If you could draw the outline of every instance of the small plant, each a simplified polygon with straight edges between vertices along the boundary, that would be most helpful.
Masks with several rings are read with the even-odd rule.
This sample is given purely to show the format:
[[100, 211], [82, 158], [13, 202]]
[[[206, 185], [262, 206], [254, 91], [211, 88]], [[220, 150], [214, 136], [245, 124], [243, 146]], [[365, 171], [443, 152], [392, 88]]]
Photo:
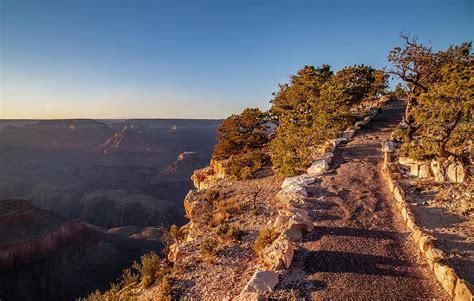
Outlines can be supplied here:
[[222, 239], [235, 240], [240, 240], [244, 234], [242, 230], [241, 231], [238, 227], [226, 223], [222, 223], [224, 224], [219, 225], [216, 230], [216, 234]]
[[258, 254], [277, 239], [278, 235], [277, 231], [276, 231], [272, 228], [265, 228], [260, 231], [259, 235], [258, 235], [253, 247], [253, 250]]
[[172, 286], [171, 284], [172, 280], [172, 276], [171, 275], [167, 275], [161, 279], [160, 284], [160, 290], [161, 296], [160, 300], [164, 300], [169, 301], [173, 300], [172, 290]]
[[120, 286], [123, 288], [131, 284], [138, 282], [139, 276], [140, 275], [135, 274], [129, 267], [122, 272], [120, 284]]
[[153, 283], [152, 279], [150, 275], [149, 275], [142, 277], [141, 281], [141, 285], [143, 289], [145, 289], [151, 286]]
[[174, 240], [177, 242], [183, 241], [185, 238], [187, 233], [186, 229], [180, 228], [182, 229], [178, 228], [174, 223], [170, 228], [170, 232]]
[[199, 252], [201, 256], [207, 259], [211, 259], [217, 254], [218, 250], [218, 242], [213, 239], [209, 238], [203, 241], [202, 241], [199, 247]]

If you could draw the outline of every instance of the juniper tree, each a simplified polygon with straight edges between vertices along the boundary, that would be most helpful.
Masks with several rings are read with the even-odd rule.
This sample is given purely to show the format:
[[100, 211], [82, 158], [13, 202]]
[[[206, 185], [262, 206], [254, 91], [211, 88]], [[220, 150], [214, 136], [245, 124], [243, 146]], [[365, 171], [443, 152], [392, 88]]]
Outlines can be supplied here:
[[248, 108], [238, 115], [233, 115], [227, 118], [217, 132], [217, 142], [212, 155], [212, 159], [222, 160], [226, 160], [226, 172], [239, 178], [250, 178], [254, 176], [256, 172], [269, 163], [269, 157], [266, 153], [265, 147], [268, 142], [268, 130], [266, 114], [262, 112], [257, 108]]

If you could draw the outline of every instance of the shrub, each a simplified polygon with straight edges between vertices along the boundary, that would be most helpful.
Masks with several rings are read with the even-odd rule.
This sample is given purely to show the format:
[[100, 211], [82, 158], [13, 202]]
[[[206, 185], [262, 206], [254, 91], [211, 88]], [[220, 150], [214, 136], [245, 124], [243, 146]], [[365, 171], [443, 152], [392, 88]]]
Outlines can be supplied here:
[[161, 268], [162, 262], [161, 258], [154, 252], [151, 252], [142, 256], [141, 255], [141, 259], [140, 263], [136, 262], [133, 264], [133, 268], [139, 273], [141, 277], [150, 276], [153, 281], [155, 280], [157, 275]]
[[232, 155], [229, 159], [226, 164], [226, 172], [230, 175], [234, 176], [238, 179], [242, 180], [254, 178], [257, 172], [270, 163], [270, 157], [265, 151], [262, 146], [262, 149], [257, 149], [244, 151], [238, 155]]
[[241, 179], [254, 177], [255, 173], [270, 162], [267, 156], [263, 150], [268, 143], [267, 122], [267, 116], [257, 108], [248, 108], [238, 115], [233, 115], [227, 118], [217, 132], [217, 143], [212, 154], [212, 158], [216, 160], [227, 160], [225, 167], [226, 173]]
[[179, 228], [174, 224], [170, 227], [170, 231], [171, 235], [176, 242], [179, 242], [185, 239], [187, 232], [185, 228]]
[[231, 225], [227, 223], [223, 223], [218, 226], [216, 230], [216, 234], [221, 238], [223, 239], [234, 240], [240, 240], [244, 234], [243, 230], [242, 232], [237, 226]]
[[260, 231], [254, 244], [253, 249], [257, 254], [258, 254], [268, 246], [276, 240], [279, 235], [277, 231], [276, 231], [272, 228], [265, 228]]
[[146, 289], [146, 288], [150, 287], [153, 283], [151, 276], [148, 275], [143, 277], [142, 276], [141, 283], [142, 288]]
[[199, 248], [199, 252], [201, 256], [207, 259], [211, 259], [217, 254], [218, 250], [218, 242], [211, 238], [206, 238], [208, 239], [203, 240], [200, 245]]
[[329, 66], [326, 65], [318, 69], [307, 65], [292, 77], [289, 84], [280, 85], [280, 91], [274, 94], [271, 111], [272, 115], [278, 122], [275, 136], [270, 143], [270, 149], [272, 164], [277, 168], [279, 173], [285, 176], [291, 176], [304, 172], [310, 165], [314, 158], [312, 157], [316, 150], [328, 140], [335, 138], [351, 124], [355, 119], [351, 112], [351, 108], [370, 96], [374, 97], [384, 92], [386, 84], [386, 74], [364, 65], [347, 67], [334, 74], [328, 70]]
[[140, 275], [135, 274], [130, 268], [126, 268], [128, 269], [123, 270], [121, 277], [120, 286], [123, 288], [131, 284], [138, 282], [139, 276]]

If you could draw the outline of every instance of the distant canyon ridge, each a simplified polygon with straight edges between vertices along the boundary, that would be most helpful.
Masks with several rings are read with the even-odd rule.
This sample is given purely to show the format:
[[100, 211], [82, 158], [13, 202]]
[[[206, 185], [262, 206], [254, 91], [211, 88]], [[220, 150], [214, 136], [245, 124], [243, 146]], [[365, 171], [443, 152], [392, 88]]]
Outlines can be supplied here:
[[[88, 249], [92, 245], [108, 258], [94, 261], [113, 263], [115, 267], [101, 279], [94, 281], [97, 287], [84, 283], [70, 294], [66, 292], [60, 296], [46, 293], [57, 278], [44, 276], [42, 282], [32, 284], [33, 275], [18, 272], [26, 255], [21, 255], [22, 261], [10, 254], [12, 259], [0, 272], [0, 276], [23, 281], [25, 285], [37, 285], [34, 290], [50, 299], [71, 299], [93, 289], [104, 287], [116, 279], [122, 266], [126, 266], [145, 252], [160, 249], [158, 227], [185, 223], [183, 200], [186, 194], [194, 186], [190, 178], [194, 170], [208, 164], [216, 139], [216, 130], [222, 124], [222, 120], [137, 119], [133, 120], [107, 120], [75, 119], [71, 120], [0, 120], [0, 202], [5, 205], [4, 222], [0, 221], [0, 233], [8, 234], [9, 221], [21, 222], [21, 216], [50, 216], [47, 220], [79, 221], [96, 234], [81, 234], [74, 243], [87, 242], [78, 248], [72, 248], [61, 238], [55, 239], [54, 248], [47, 250], [48, 258], [58, 261], [57, 254], [64, 254], [64, 247], [74, 251], [69, 255], [81, 258], [85, 266], [91, 259]], [[12, 250], [28, 241], [42, 240], [38, 233], [55, 233], [55, 226], [35, 218], [28, 218], [23, 226], [26, 230], [19, 236], [8, 236], [8, 243], [2, 237], [3, 247]], [[27, 257], [28, 265], [39, 265], [33, 270], [41, 275], [48, 264], [43, 257], [38, 260]], [[2, 297], [8, 300], [11, 296], [23, 299], [34, 299], [34, 295], [18, 296], [13, 291]], [[11, 203], [16, 199], [27, 200], [35, 207], [50, 213], [42, 213], [22, 202]], [[63, 273], [66, 278], [72, 272], [60, 268], [58, 273]], [[36, 244], [34, 248], [42, 248], [41, 244]], [[92, 270], [101, 268], [92, 266]], [[108, 251], [101, 252], [106, 247]]]

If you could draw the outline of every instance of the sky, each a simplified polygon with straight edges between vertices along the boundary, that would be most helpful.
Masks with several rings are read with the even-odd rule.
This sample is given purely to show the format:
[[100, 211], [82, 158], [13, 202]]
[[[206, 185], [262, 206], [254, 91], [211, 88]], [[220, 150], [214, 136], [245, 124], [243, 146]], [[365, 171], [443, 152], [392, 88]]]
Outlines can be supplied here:
[[294, 74], [305, 65], [319, 66], [326, 63], [336, 71], [348, 65], [365, 64], [378, 68], [388, 67], [387, 54], [393, 47], [401, 45], [400, 32], [417, 35], [425, 42], [431, 41], [434, 50], [446, 49], [449, 45], [474, 40], [474, 0], [345, 1], [221, 0], [168, 1], [134, 0], [43, 0], [0, 0], [0, 119], [113, 118], [223, 118], [240, 112], [247, 107], [269, 108], [269, 102], [279, 83], [287, 82], [289, 74]]

